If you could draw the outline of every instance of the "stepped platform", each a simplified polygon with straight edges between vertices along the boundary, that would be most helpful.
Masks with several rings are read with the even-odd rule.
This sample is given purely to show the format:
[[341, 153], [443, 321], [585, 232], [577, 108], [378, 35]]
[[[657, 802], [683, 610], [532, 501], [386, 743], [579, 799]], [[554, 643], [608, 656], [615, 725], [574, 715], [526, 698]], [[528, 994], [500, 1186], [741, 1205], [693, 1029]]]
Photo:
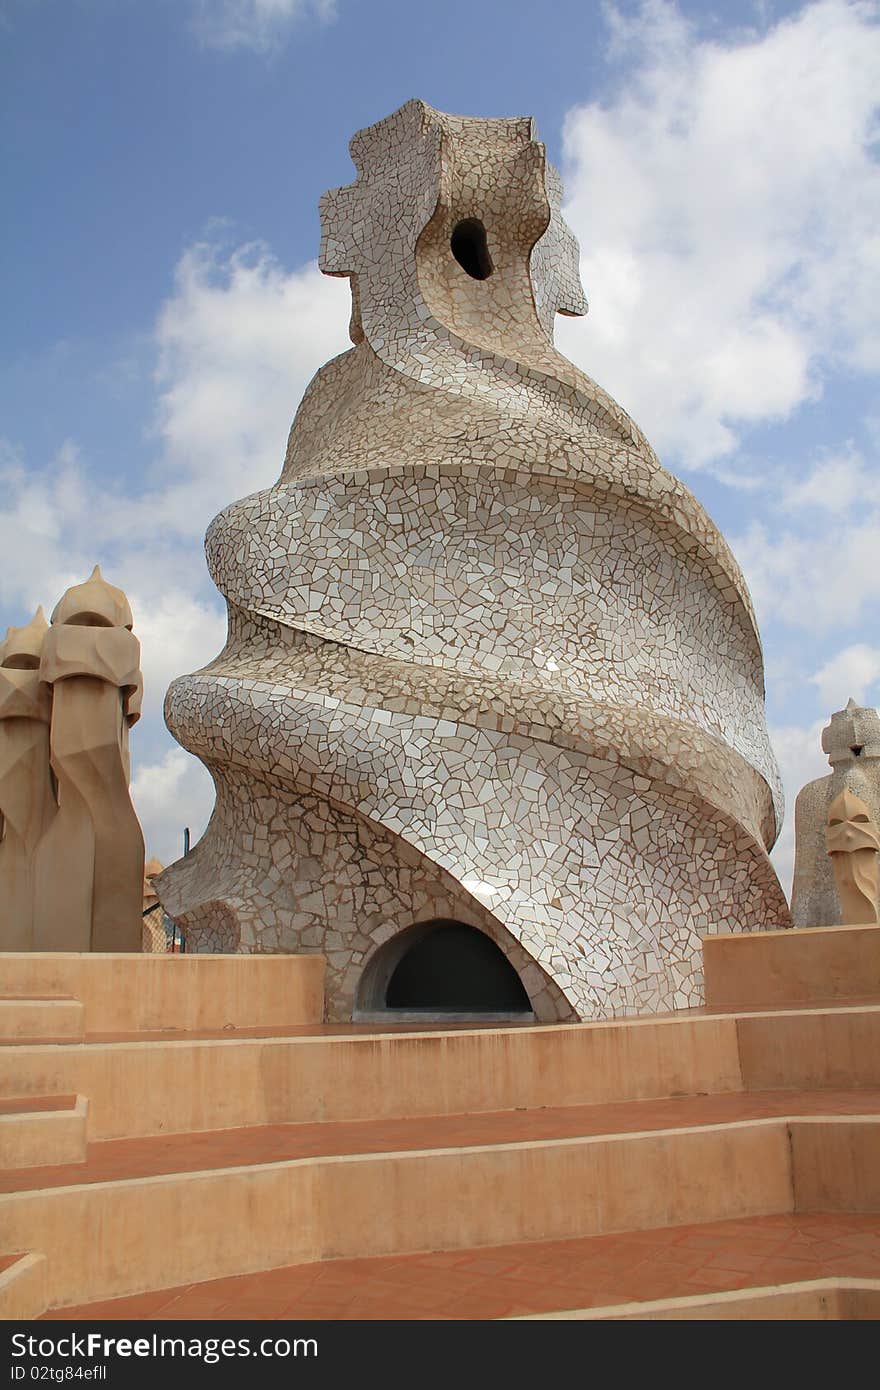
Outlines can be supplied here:
[[79, 1000], [63, 995], [21, 995], [0, 995], [0, 1042], [5, 1043], [25, 1038], [42, 1037], [48, 1040], [82, 1039], [83, 1034], [83, 1005]]
[[780, 1292], [793, 1304], [792, 1285], [799, 1286], [800, 1316], [817, 1317], [815, 1303], [832, 1291], [808, 1286], [823, 1282], [842, 1286], [874, 1282], [880, 1294], [880, 1215], [778, 1215], [567, 1240], [545, 1241], [396, 1257], [328, 1261], [153, 1291], [142, 1295], [56, 1310], [49, 1316], [64, 1319], [198, 1319], [202, 1318], [313, 1319], [488, 1319], [550, 1315], [571, 1317], [573, 1309], [606, 1318], [632, 1314], [632, 1303], [643, 1303], [642, 1316], [668, 1316], [669, 1310], [655, 1306], [666, 1299], [685, 1299], [689, 1316], [703, 1309], [710, 1317], [757, 1316], [754, 1306], [717, 1302], [717, 1294], [753, 1289], [751, 1303], [765, 1303], [764, 1315], [780, 1316]]
[[91, 1143], [81, 1162], [29, 1168], [27, 1173], [0, 1169], [0, 1193], [6, 1193], [282, 1163], [304, 1158], [459, 1149], [478, 1149], [486, 1146], [677, 1131], [760, 1120], [842, 1116], [880, 1116], [880, 1087], [851, 1090], [756, 1092], [606, 1104], [390, 1120], [270, 1125]]
[[[874, 1317], [880, 1305], [880, 1132], [880, 994], [864, 993], [877, 929], [836, 929], [842, 965], [804, 931], [722, 940], [713, 967], [712, 1000], [703, 1010], [575, 1025], [325, 1025], [320, 1021], [322, 961], [317, 957], [157, 957], [13, 957], [11, 975], [28, 1004], [0, 1042], [0, 1251], [0, 1316], [507, 1317]], [[28, 1032], [62, 993], [79, 1025], [49, 1039]], [[799, 937], [807, 960], [759, 989], [763, 959], [791, 961]], [[831, 970], [837, 983], [822, 1000], [820, 973]], [[737, 1002], [751, 971], [756, 998]]]

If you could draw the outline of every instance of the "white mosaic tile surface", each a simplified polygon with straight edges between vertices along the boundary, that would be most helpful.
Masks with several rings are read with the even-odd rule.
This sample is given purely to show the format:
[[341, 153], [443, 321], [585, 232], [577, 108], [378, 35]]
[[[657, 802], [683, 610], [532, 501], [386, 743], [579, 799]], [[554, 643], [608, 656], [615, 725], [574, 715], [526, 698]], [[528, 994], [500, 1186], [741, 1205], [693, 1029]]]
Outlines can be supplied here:
[[[183, 925], [191, 949], [327, 952], [329, 1016], [350, 1017], [364, 964], [389, 936], [417, 921], [454, 917], [489, 932], [519, 971], [539, 1019], [593, 1017], [701, 1003], [699, 933], [788, 925], [788, 909], [767, 857], [783, 813], [778, 776], [764, 723], [761, 649], [744, 580], [723, 539], [695, 498], [664, 470], [627, 414], [552, 347], [554, 312], [584, 312], [575, 241], [559, 214], [560, 185], [528, 120], [486, 121], [446, 116], [414, 101], [351, 141], [358, 181], [322, 199], [322, 269], [352, 278], [352, 349], [319, 371], [296, 414], [280, 483], [225, 510], [207, 533], [208, 566], [230, 606], [229, 643], [208, 669], [173, 683], [165, 706], [169, 727], [211, 770], [218, 790], [216, 812], [200, 845], [156, 882], [166, 910]], [[476, 217], [484, 224], [492, 274], [474, 280], [449, 250], [454, 227]]]

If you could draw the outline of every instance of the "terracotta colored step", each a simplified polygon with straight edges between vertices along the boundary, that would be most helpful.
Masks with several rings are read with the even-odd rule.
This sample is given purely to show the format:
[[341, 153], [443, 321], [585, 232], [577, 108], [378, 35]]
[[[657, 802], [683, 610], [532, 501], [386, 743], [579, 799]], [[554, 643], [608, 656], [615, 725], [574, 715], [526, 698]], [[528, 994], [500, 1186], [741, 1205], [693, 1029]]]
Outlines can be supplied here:
[[749, 1286], [736, 1290], [644, 1301], [522, 1316], [514, 1320], [787, 1320], [877, 1320], [880, 1315], [880, 1278], [867, 1280], [844, 1277], [803, 1280], [764, 1286]]
[[[317, 1023], [284, 1027], [260, 1025], [236, 1027], [229, 1025], [215, 1029], [197, 1029], [167, 1028], [137, 1031], [87, 1032], [83, 1041], [94, 1043], [170, 1041], [225, 1041], [245, 1039], [286, 1038], [390, 1037], [403, 1034], [498, 1031], [497, 1023], [476, 1024], [470, 1021], [466, 1023], [451, 1022], [439, 1028], [436, 1022], [422, 1024], [410, 1022], [404, 1023], [393, 1022], [380, 1027], [373, 1023]], [[525, 1029], [539, 1026], [527, 1021], [504, 1026]]]
[[[472, 1021], [439, 1024], [396, 1021], [390, 1018], [387, 1022], [322, 1023], [281, 1027], [261, 1026], [186, 1029], [167, 1027], [152, 1030], [101, 1032], [87, 1030], [82, 1040], [89, 1043], [177, 1041], [187, 1042], [279, 1038], [392, 1038], [411, 1035], [447, 1035], [455, 1033], [496, 1033], [511, 1030], [522, 1032], [534, 1031], [547, 1027], [532, 1021], [476, 1023]], [[730, 1015], [745, 1016], [780, 1012], [776, 1008], [761, 1004], [720, 1005], [711, 1009], [704, 1007], [677, 1010], [631, 1019], [576, 1025], [551, 1025], [572, 1027], [619, 1026], [659, 1022], [720, 1019]], [[796, 1001], [784, 1004], [785, 1014], [803, 1012], [824, 1013], [855, 1008], [880, 1008], [880, 992], [839, 999]]]
[[702, 943], [707, 1007], [724, 1005], [779, 1006], [798, 1001], [822, 1001], [860, 998], [870, 993], [880, 994], [880, 925], [862, 925], [705, 936]]
[[634, 1301], [649, 1303], [661, 1298], [688, 1297], [816, 1279], [880, 1280], [880, 1215], [794, 1213], [588, 1237], [365, 1259], [340, 1259], [176, 1286], [131, 1297], [53, 1309], [48, 1316], [72, 1320], [107, 1319], [494, 1319], [589, 1308], [609, 1310]]
[[90, 1143], [86, 1160], [14, 1171], [0, 1171], [0, 1193], [203, 1171], [280, 1162], [310, 1157], [460, 1148], [678, 1129], [787, 1116], [880, 1114], [880, 1088], [856, 1090], [738, 1093], [575, 1107], [540, 1108], [479, 1114], [423, 1117], [415, 1119], [259, 1126]]
[[14, 1185], [19, 1181], [27, 1181], [22, 1170], [62, 1165], [64, 1172], [80, 1171], [87, 1154], [88, 1102], [81, 1096], [52, 1096], [43, 1098], [29, 1097], [19, 1101], [5, 1100], [0, 1107], [0, 1154], [9, 1181]]
[[0, 1116], [7, 1113], [18, 1114], [30, 1111], [37, 1111], [41, 1112], [74, 1110], [78, 1098], [74, 1093], [64, 1095], [37, 1096], [25, 1097], [9, 1097], [0, 1099]]
[[[325, 1022], [289, 1025], [225, 1025], [221, 1028], [163, 1026], [159, 1028], [100, 1031], [87, 1028], [82, 1040], [91, 1043], [174, 1041], [204, 1041], [277, 1038], [390, 1038], [423, 1034], [434, 1035], [496, 1033], [503, 1031], [532, 1032], [545, 1030], [548, 1026], [530, 1020], [478, 1021], [421, 1022], [398, 1020], [390, 1014], [381, 1022]], [[636, 1018], [598, 1021], [594, 1023], [548, 1025], [553, 1028], [617, 1027], [680, 1021], [721, 1019], [726, 1016], [774, 1013], [823, 1012], [856, 1008], [880, 1008], [880, 991], [841, 999], [789, 1001], [779, 1008], [765, 1003], [720, 1004], [712, 1008], [704, 1006], [641, 1015]]]
[[44, 1313], [48, 1305], [47, 1261], [44, 1255], [37, 1253], [24, 1253], [0, 1257], [0, 1321], [21, 1321], [34, 1319]]
[[662, 1096], [759, 1090], [880, 1085], [880, 1005], [858, 1007], [663, 1017], [547, 1027], [345, 1032], [332, 1031], [253, 1037], [230, 1034], [218, 1039], [170, 1038], [60, 1046], [28, 1045], [0, 1050], [0, 1096], [75, 1092], [89, 1097], [91, 1137], [105, 1139], [278, 1123], [392, 1118], [604, 1103]]
[[308, 1157], [257, 1164], [25, 1190], [0, 1195], [0, 1247], [42, 1250], [48, 1256], [53, 1304], [103, 1298], [300, 1262], [550, 1239], [803, 1210], [880, 1211], [880, 1116], [834, 1115], [739, 1120], [731, 1123], [465, 1147]]
[[[593, 1103], [672, 1094], [742, 1090], [735, 1019], [665, 1019], [586, 1025], [389, 1032], [323, 1032], [312, 1035], [170, 1039], [0, 1049], [0, 1094], [45, 1094], [73, 1091], [90, 1097], [90, 1135], [99, 1139], [236, 1127], [244, 1125], [395, 1117]], [[875, 1017], [880, 1042], [880, 1009]]]
[[28, 1039], [82, 1039], [84, 1028], [84, 1010], [80, 1000], [67, 996], [54, 996], [46, 995], [22, 996], [0, 995], [0, 1041], [4, 1042]]
[[[34, 1044], [73, 1041], [94, 1044], [129, 1042], [186, 1042], [345, 1037], [350, 1036], [393, 1036], [398, 1033], [434, 1033], [438, 1031], [436, 1024], [392, 1024], [377, 1034], [376, 1024], [338, 1024], [315, 1023], [289, 1026], [258, 1025], [186, 1028], [170, 1026], [136, 1030], [94, 1031], [87, 1029], [82, 1036], [72, 1039], [53, 1037], [1, 1038], [2, 1045]], [[475, 1031], [497, 1029], [497, 1024], [452, 1023], [444, 1024], [443, 1032], [459, 1030]], [[516, 1023], [509, 1026], [522, 1029], [537, 1026], [529, 1023]], [[703, 1010], [687, 1011], [700, 1015]]]
[[781, 1012], [787, 1014], [801, 1012], [822, 1012], [880, 1006], [880, 993], [875, 992], [838, 998], [810, 1000], [794, 1000], [778, 1005], [766, 1003], [744, 1002], [736, 1004], [717, 1004], [710, 1008], [706, 1006], [675, 1010], [672, 1016], [683, 1019], [689, 1016], [708, 1017], [720, 1017], [726, 1015], [745, 1016]]
[[3, 958], [4, 987], [18, 995], [46, 993], [73, 996], [83, 1001], [89, 1028], [94, 1031], [161, 1029], [170, 1026], [180, 1029], [222, 1029], [225, 1025], [279, 1027], [318, 1023], [322, 1019], [324, 960], [320, 955], [299, 956], [145, 955], [128, 953], [72, 952], [24, 953], [9, 952]]

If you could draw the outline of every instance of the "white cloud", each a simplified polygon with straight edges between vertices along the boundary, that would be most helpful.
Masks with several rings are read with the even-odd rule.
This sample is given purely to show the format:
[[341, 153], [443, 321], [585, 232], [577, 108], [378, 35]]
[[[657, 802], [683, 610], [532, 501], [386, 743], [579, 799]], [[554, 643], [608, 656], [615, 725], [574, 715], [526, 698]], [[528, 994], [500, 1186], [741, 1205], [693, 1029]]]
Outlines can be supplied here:
[[328, 359], [351, 346], [347, 331], [351, 297], [347, 283], [323, 276], [313, 262], [288, 273], [262, 244], [242, 247], [225, 256], [207, 242], [190, 248], [177, 266], [175, 292], [163, 308], [157, 324], [159, 401], [157, 427], [163, 445], [166, 483], [155, 503], [159, 520], [186, 535], [201, 534], [215, 513], [233, 500], [270, 484], [279, 475], [293, 413], [310, 378]]
[[831, 633], [856, 637], [876, 628], [876, 606], [880, 596], [880, 571], [875, 561], [880, 543], [880, 469], [875, 458], [868, 459], [850, 441], [835, 451], [820, 451], [799, 475], [789, 466], [768, 467], [757, 482], [756, 516], [740, 535], [731, 537], [731, 546], [743, 569], [762, 625], [775, 622], [821, 638]]
[[45, 468], [29, 468], [23, 456], [8, 441], [0, 440], [0, 484], [4, 504], [0, 514], [0, 552], [4, 556], [0, 573], [0, 604], [9, 611], [32, 611], [39, 603], [47, 608], [47, 617], [64, 588], [84, 578], [100, 557], [93, 549], [88, 569], [83, 534], [94, 520], [96, 540], [101, 518], [89, 508], [85, 494], [83, 469], [75, 442], [65, 440]]
[[730, 542], [744, 573], [762, 626], [772, 620], [818, 636], [834, 632], [843, 633], [867, 626], [872, 607], [880, 600], [880, 566], [876, 563], [880, 548], [880, 514], [869, 512], [865, 517], [837, 527], [806, 532], [783, 528], [782, 520], [752, 522], [743, 533]]
[[137, 616], [136, 632], [141, 644], [145, 693], [144, 716], [160, 721], [165, 693], [172, 680], [182, 674], [196, 671], [213, 659], [223, 647], [226, 636], [226, 619], [219, 603], [209, 604], [174, 590], [155, 593], [149, 600], [130, 589], [129, 596], [133, 611]]
[[570, 110], [565, 129], [567, 216], [581, 241], [583, 275], [592, 307], [587, 322], [563, 321], [558, 330], [559, 345], [624, 403], [660, 449], [697, 468], [729, 454], [747, 425], [784, 418], [821, 392], [828, 368], [841, 365], [867, 370], [880, 368], [880, 193], [876, 149], [880, 31], [877, 4], [822, 0], [760, 34], [741, 33], [725, 43], [705, 39], [671, 5], [654, 0], [628, 20], [611, 10], [613, 52], [626, 55], [629, 69], [605, 103], [595, 102]]
[[863, 518], [866, 512], [880, 505], [880, 468], [868, 465], [857, 449], [850, 444], [837, 452], [823, 455], [813, 462], [805, 476], [798, 478], [782, 478], [780, 504], [784, 511], [802, 510], [817, 519], [824, 527], [829, 516], [844, 519], [848, 524], [853, 516]]
[[834, 654], [810, 679], [817, 688], [823, 706], [831, 713], [845, 708], [847, 702], [851, 697], [859, 704], [876, 701], [877, 693], [876, 688], [880, 682], [880, 648], [863, 643], [855, 643]]
[[311, 16], [326, 23], [336, 16], [336, 0], [193, 0], [194, 7], [193, 22], [197, 35], [206, 46], [225, 50], [248, 49], [264, 55], [279, 48], [297, 22]]
[[178, 747], [169, 749], [160, 759], [137, 767], [136, 748], [137, 725], [132, 736], [134, 771], [132, 782], [132, 797], [144, 834], [147, 858], [156, 856], [166, 867], [183, 853], [183, 829], [189, 827], [193, 845], [204, 831], [213, 809], [214, 793], [213, 783], [207, 771], [199, 761]]
[[67, 440], [45, 466], [28, 466], [8, 448], [0, 448], [0, 482], [5, 504], [0, 516], [0, 546], [4, 561], [0, 576], [0, 603], [6, 611], [21, 612], [41, 602], [49, 613], [67, 586], [81, 582], [98, 562], [108, 580], [124, 587], [131, 597], [137, 595], [137, 606], [157, 615], [180, 608], [181, 595], [199, 589], [205, 565], [196, 548], [180, 547], [156, 519], [157, 501], [153, 494], [130, 494], [95, 475], [75, 444]]

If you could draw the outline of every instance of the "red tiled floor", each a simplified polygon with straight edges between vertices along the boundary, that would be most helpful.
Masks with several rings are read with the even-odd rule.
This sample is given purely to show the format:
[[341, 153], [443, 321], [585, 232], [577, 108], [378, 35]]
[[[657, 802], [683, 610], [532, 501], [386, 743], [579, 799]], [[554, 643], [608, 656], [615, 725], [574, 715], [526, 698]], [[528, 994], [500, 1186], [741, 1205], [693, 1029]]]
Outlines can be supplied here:
[[272, 1125], [91, 1143], [85, 1163], [0, 1171], [0, 1192], [4, 1192], [277, 1162], [311, 1156], [402, 1151], [420, 1149], [486, 1145], [715, 1124], [787, 1115], [880, 1114], [880, 1087], [857, 1090], [834, 1090], [734, 1093], [595, 1105], [390, 1120]]
[[769, 1285], [796, 1280], [840, 1276], [880, 1278], [880, 1215], [807, 1214], [727, 1221], [633, 1233], [470, 1250], [335, 1261], [250, 1274], [94, 1304], [55, 1310], [45, 1316], [62, 1319], [199, 1319], [249, 1317], [259, 1319], [484, 1319]]

